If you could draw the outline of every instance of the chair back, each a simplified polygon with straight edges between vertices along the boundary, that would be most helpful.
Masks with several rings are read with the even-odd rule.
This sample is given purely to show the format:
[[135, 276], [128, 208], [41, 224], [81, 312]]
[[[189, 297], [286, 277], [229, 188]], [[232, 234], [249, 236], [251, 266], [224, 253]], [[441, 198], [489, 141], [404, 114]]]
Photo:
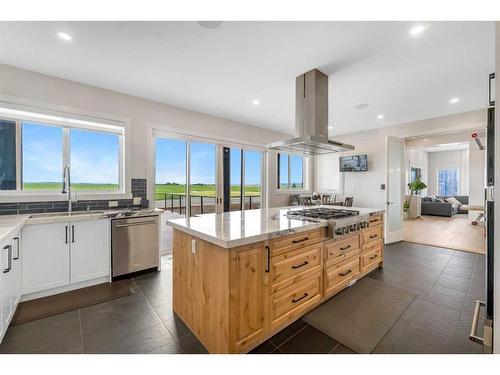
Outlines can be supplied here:
[[353, 203], [353, 197], [346, 197], [344, 202], [344, 206], [347, 207], [352, 207]]

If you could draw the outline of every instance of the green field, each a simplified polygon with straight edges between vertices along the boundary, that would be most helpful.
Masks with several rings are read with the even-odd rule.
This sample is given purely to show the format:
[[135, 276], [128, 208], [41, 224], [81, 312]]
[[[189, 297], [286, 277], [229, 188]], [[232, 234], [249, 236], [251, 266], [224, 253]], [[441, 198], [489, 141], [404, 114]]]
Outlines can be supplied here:
[[[185, 194], [185, 185], [175, 184], [156, 184], [156, 200], [160, 200], [164, 199], [164, 194]], [[191, 187], [191, 195], [194, 196], [215, 197], [215, 185], [211, 185], [193, 184]], [[245, 196], [261, 196], [261, 189], [259, 185], [245, 185]], [[231, 185], [231, 196], [234, 197], [240, 196], [240, 187], [237, 185]]]
[[[118, 184], [102, 184], [80, 183], [72, 183], [71, 186], [72, 191], [114, 191], [118, 190]], [[23, 190], [54, 190], [58, 191], [62, 190], [62, 182], [41, 182], [37, 183], [29, 182], [25, 182], [23, 185]]]

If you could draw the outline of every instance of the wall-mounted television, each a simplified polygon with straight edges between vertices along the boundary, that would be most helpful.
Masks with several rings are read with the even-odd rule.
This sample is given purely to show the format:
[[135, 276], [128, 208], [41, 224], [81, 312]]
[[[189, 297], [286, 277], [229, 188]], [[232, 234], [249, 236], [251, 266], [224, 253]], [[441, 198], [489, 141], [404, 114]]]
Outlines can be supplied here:
[[357, 155], [353, 156], [339, 157], [339, 162], [340, 172], [360, 172], [367, 171], [368, 169], [367, 155]]

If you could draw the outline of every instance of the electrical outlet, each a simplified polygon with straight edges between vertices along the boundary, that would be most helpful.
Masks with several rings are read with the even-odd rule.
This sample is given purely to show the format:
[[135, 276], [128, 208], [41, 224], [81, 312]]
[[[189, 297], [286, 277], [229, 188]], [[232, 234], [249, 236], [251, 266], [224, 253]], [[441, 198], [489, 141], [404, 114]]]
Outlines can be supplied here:
[[347, 287], [350, 287], [355, 284], [357, 280], [355, 279], [351, 280], [348, 284]]
[[197, 241], [196, 239], [192, 239], [191, 248], [192, 253], [195, 254], [197, 253]]
[[118, 201], [109, 201], [108, 205], [110, 206], [108, 207], [118, 207]]
[[134, 197], [133, 200], [133, 205], [140, 205], [141, 203], [142, 198], [140, 197]]

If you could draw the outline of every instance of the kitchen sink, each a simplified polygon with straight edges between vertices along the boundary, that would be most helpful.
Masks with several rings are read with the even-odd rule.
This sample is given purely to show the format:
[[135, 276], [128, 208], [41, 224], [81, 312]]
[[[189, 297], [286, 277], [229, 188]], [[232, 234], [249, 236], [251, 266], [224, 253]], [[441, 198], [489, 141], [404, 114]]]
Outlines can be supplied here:
[[95, 210], [92, 210], [88, 211], [66, 212], [45, 213], [35, 214], [30, 215], [29, 218], [33, 218], [33, 219], [37, 218], [52, 217], [64, 217], [79, 216], [84, 215], [99, 214], [103, 214], [104, 212], [105, 211]]

